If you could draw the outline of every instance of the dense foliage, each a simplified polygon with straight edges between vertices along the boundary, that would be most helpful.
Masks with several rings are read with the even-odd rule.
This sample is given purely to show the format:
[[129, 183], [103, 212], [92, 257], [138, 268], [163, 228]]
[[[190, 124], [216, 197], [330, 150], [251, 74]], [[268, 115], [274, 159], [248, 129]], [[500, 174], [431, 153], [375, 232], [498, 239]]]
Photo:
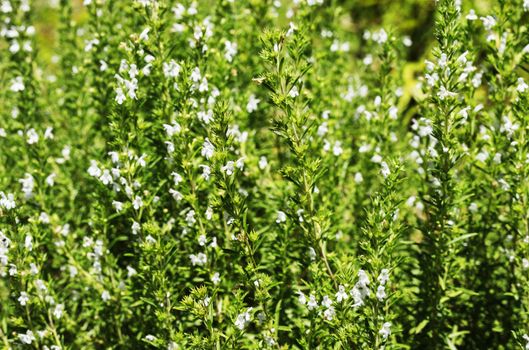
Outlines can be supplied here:
[[529, 0], [457, 1], [215, 0], [113, 0], [55, 1], [0, 0], [0, 335], [3, 349], [508, 349], [529, 349], [529, 84]]

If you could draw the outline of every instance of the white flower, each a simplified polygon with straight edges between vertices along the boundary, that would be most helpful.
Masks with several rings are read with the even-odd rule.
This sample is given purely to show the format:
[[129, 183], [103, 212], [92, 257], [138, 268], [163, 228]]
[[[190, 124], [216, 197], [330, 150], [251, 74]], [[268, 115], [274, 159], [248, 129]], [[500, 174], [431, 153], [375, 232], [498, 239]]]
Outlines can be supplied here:
[[332, 303], [332, 300], [326, 295], [325, 295], [322, 300], [321, 305], [327, 308], [331, 307]]
[[20, 179], [19, 180], [22, 186], [22, 192], [24, 192], [25, 196], [25, 198], [31, 198], [33, 193], [33, 191], [35, 184], [34, 179], [32, 175], [28, 173], [26, 173], [24, 178]]
[[201, 81], [199, 86], [198, 88], [199, 92], [204, 92], [208, 91], [208, 82], [206, 77], [204, 77]]
[[123, 203], [118, 201], [112, 201], [112, 205], [114, 208], [118, 213], [123, 210]]
[[33, 332], [31, 330], [27, 330], [25, 334], [18, 334], [18, 336], [21, 342], [25, 344], [32, 344], [32, 342], [36, 340], [36, 339]]
[[313, 247], [309, 247], [308, 251], [309, 257], [312, 260], [310, 261], [314, 261], [316, 260], [316, 256], [317, 256], [316, 252]]
[[245, 312], [238, 315], [235, 322], [235, 326], [239, 329], [242, 330], [249, 324], [251, 320], [251, 316], [250, 312], [251, 312], [253, 308], [249, 307]]
[[341, 147], [341, 143], [340, 141], [336, 141], [334, 144], [333, 149], [333, 154], [336, 156], [340, 156], [343, 152], [343, 148]]
[[374, 154], [372, 158], [371, 159], [372, 162], [377, 163], [381, 163], [383, 159], [379, 154]]
[[305, 294], [299, 290], [297, 292], [298, 296], [298, 300], [300, 304], [304, 305], [307, 304], [307, 300]]
[[444, 86], [441, 86], [439, 90], [438, 94], [437, 94], [440, 100], [444, 100], [449, 97], [456, 97], [457, 95], [456, 93], [448, 91]]
[[142, 206], [143, 208], [143, 202], [141, 197], [136, 195], [132, 203], [135, 210], [139, 210]]
[[318, 304], [316, 298], [313, 294], [310, 294], [308, 304], [307, 302], [307, 306], [308, 310], [312, 310], [318, 307]]
[[204, 180], [208, 181], [210, 177], [211, 171], [210, 167], [206, 165], [200, 165], [201, 169], [202, 167], [202, 172], [201, 176]]
[[8, 193], [7, 196], [4, 192], [0, 192], [0, 207], [4, 207], [6, 210], [10, 210], [15, 208], [16, 206], [16, 204], [14, 200], [14, 196], [12, 193]]
[[47, 127], [45, 130], [44, 134], [44, 138], [47, 139], [53, 139], [54, 137], [53, 132], [53, 128], [51, 127]]
[[26, 235], [25, 237], [24, 246], [26, 250], [31, 251], [32, 251], [33, 247], [33, 240], [31, 235]]
[[179, 183], [183, 181], [183, 180], [182, 176], [175, 172], [172, 172], [171, 175], [173, 176], [173, 180], [175, 184], [175, 186], [178, 186]]
[[303, 216], [304, 210], [302, 209], [300, 209], [296, 211], [296, 213], [298, 216], [299, 223], [300, 222], [304, 222], [304, 220]]
[[110, 293], [106, 290], [104, 290], [101, 295], [102, 300], [105, 302], [109, 301], [111, 298]]
[[25, 292], [21, 292], [19, 298], [17, 299], [19, 302], [21, 306], [25, 306], [29, 300], [29, 297], [27, 293]]
[[207, 257], [204, 253], [200, 253], [196, 255], [194, 254], [189, 255], [189, 257], [193, 266], [197, 265], [202, 266], [206, 264], [207, 262]]
[[520, 125], [516, 123], [513, 123], [508, 116], [503, 116], [502, 118], [502, 122], [503, 122], [500, 128], [500, 131], [503, 132], [507, 133], [508, 136], [512, 136], [513, 133], [519, 129]]
[[31, 263], [30, 264], [30, 273], [33, 275], [37, 275], [39, 272], [39, 268], [35, 265], [37, 264]]
[[181, 127], [178, 123], [174, 122], [171, 124], [163, 124], [163, 126], [169, 138], [176, 134], [180, 133], [181, 129]]
[[276, 223], [280, 224], [281, 223], [286, 222], [286, 218], [287, 218], [285, 213], [282, 211], [278, 211], [277, 214]]
[[34, 144], [38, 142], [39, 141], [39, 137], [35, 129], [31, 128], [26, 133], [27, 139], [27, 143], [30, 144]]
[[207, 137], [204, 142], [202, 147], [201, 154], [203, 156], [207, 159], [209, 160], [213, 155], [215, 150], [213, 145]]
[[478, 18], [474, 10], [475, 9], [471, 9], [466, 17], [467, 20], [469, 21], [473, 21], [478, 19]]
[[257, 110], [258, 105], [261, 100], [257, 98], [256, 98], [254, 94], [251, 94], [248, 101], [246, 108], [247, 112], [250, 113], [255, 112], [253, 111]]
[[129, 266], [125, 267], [127, 268], [127, 277], [130, 278], [135, 275], [137, 274], [137, 272], [133, 267]]
[[35, 280], [35, 285], [39, 292], [47, 292], [47, 288], [43, 280], [39, 279]]
[[317, 131], [317, 135], [321, 137], [323, 137], [326, 133], [327, 135], [328, 129], [327, 122], [323, 122], [318, 128]]
[[209, 109], [206, 111], [199, 111], [197, 114], [198, 119], [207, 125], [208, 124], [215, 119], [214, 118], [213, 110]]
[[239, 158], [236, 162], [235, 165], [241, 172], [244, 168], [244, 163], [245, 157], [243, 157]]
[[389, 167], [387, 163], [383, 161], [383, 162], [380, 163], [381, 167], [381, 169], [380, 171], [384, 178], [385, 178], [390, 175], [390, 171]]
[[358, 173], [355, 173], [354, 179], [355, 183], [357, 183], [358, 184], [363, 182], [363, 177], [361, 173], [360, 172], [356, 172]]
[[121, 87], [117, 87], [119, 88], [116, 88], [116, 95], [115, 100], [119, 105], [123, 104], [123, 103], [126, 99], [126, 97], [124, 93], [122, 88]]
[[299, 97], [299, 91], [297, 86], [293, 86], [289, 92], [289, 96], [293, 98], [297, 97], [298, 95]]
[[225, 43], [225, 54], [224, 56], [228, 62], [232, 62], [233, 58], [237, 53], [237, 43], [234, 43], [230, 41], [226, 40]]
[[377, 289], [376, 296], [379, 301], [383, 301], [386, 297], [385, 287], [383, 285], [379, 285]]
[[190, 78], [195, 83], [200, 81], [201, 80], [201, 76], [200, 69], [197, 67], [195, 67], [192, 72]]
[[522, 261], [523, 270], [524, 269], [528, 269], [529, 267], [529, 260], [527, 258], [523, 258]]
[[385, 285], [386, 283], [389, 279], [389, 270], [387, 269], [382, 269], [380, 275], [378, 276], [378, 280], [381, 285]]
[[98, 166], [96, 161], [95, 160], [91, 160], [90, 162], [90, 166], [88, 169], [88, 174], [93, 177], [97, 177], [101, 176], [101, 170]]
[[333, 321], [332, 320], [336, 314], [334, 307], [330, 306], [327, 310], [325, 310], [323, 314], [325, 319], [329, 321]]
[[137, 65], [135, 64], [131, 64], [129, 68], [129, 76], [132, 80], [133, 79], [137, 76], [139, 72], [138, 73]]
[[518, 78], [517, 82], [518, 82], [516, 89], [518, 92], [522, 93], [528, 90], [529, 89], [529, 85], [526, 83], [525, 82], [523, 78]]
[[132, 230], [133, 235], [137, 235], [140, 232], [141, 228], [140, 224], [138, 222], [134, 221], [131, 228]]
[[207, 220], [211, 220], [213, 216], [213, 209], [210, 207], [208, 207], [205, 212], [205, 216]]
[[335, 296], [337, 301], [337, 302], [341, 303], [343, 301], [348, 299], [348, 295], [345, 291], [345, 287], [343, 285], [339, 285], [339, 289]]
[[263, 170], [267, 167], [268, 163], [267, 158], [265, 156], [261, 156], [259, 160], [259, 161], [258, 165], [261, 170]]
[[496, 25], [496, 21], [495, 18], [489, 15], [490, 16], [482, 17], [480, 18], [483, 23], [484, 27], [488, 30], [490, 30]]
[[366, 271], [360, 270], [359, 270], [358, 274], [359, 280], [357, 283], [358, 286], [365, 287], [369, 285], [370, 283], [369, 278], [365, 272]]
[[103, 172], [103, 173], [99, 178], [101, 182], [105, 185], [111, 184], [113, 181], [113, 179], [111, 175], [109, 170], [107, 169], [106, 168]]
[[178, 77], [181, 69], [181, 67], [176, 61], [172, 60], [168, 61], [170, 62], [164, 62], [163, 65], [163, 73], [166, 78], [174, 78]]
[[41, 212], [39, 216], [39, 222], [46, 224], [49, 224], [50, 220], [49, 215], [47, 213], [43, 212]]
[[182, 200], [185, 197], [178, 191], [173, 189], [169, 189], [169, 192], [172, 196], [174, 200], [178, 202]]
[[390, 323], [392, 322], [385, 322], [379, 332], [380, 336], [381, 334], [384, 339], [387, 339], [391, 332], [390, 328], [392, 324]]
[[185, 218], [186, 222], [189, 226], [191, 226], [195, 223], [196, 223], [195, 215], [195, 211], [193, 210], [189, 210], [191, 211], [188, 211]]
[[23, 83], [23, 78], [20, 76], [17, 77], [11, 80], [11, 83], [10, 90], [14, 92], [20, 92], [24, 90], [25, 88], [24, 81]]
[[147, 28], [145, 29], [140, 33], [139, 38], [141, 41], [147, 41], [149, 38], [148, 34], [150, 30], [150, 28]]
[[220, 274], [217, 272], [215, 272], [211, 278], [211, 282], [212, 281], [214, 285], [218, 285], [219, 284], [221, 280], [220, 278]]
[[64, 304], [57, 304], [54, 309], [53, 312], [54, 317], [58, 319], [60, 319], [62, 317], [64, 310]]
[[85, 52], [89, 52], [93, 50], [94, 46], [96, 46], [101, 42], [96, 38], [95, 38], [91, 40], [85, 40], [85, 45], [84, 50]]
[[234, 173], [235, 167], [235, 162], [233, 161], [228, 161], [225, 166], [223, 166], [221, 167], [221, 171], [223, 171], [226, 175], [230, 176]]

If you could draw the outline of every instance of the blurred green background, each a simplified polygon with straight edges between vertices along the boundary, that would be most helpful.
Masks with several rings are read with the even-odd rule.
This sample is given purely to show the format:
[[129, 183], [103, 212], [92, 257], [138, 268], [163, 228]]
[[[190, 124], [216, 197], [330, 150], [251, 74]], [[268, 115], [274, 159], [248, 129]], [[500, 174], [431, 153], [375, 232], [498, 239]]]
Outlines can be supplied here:
[[[341, 22], [352, 32], [360, 33], [366, 30], [380, 27], [393, 28], [404, 35], [408, 35], [414, 41], [409, 53], [408, 61], [420, 61], [431, 46], [433, 40], [432, 31], [433, 26], [436, 0], [336, 0], [332, 1], [327, 0], [324, 6], [329, 6], [329, 3], [343, 8], [343, 13], [348, 14], [348, 18]], [[60, 17], [59, 0], [36, 0], [34, 4], [35, 10], [35, 24], [37, 28], [39, 45], [43, 59], [50, 59], [55, 42], [56, 32]], [[489, 0], [464, 0], [462, 3], [464, 15], [470, 8], [475, 9], [477, 13], [488, 13], [495, 1]], [[87, 19], [81, 0], [71, 0], [73, 5], [73, 19], [80, 24]], [[283, 1], [283, 6], [289, 6], [293, 1]], [[271, 7], [272, 0], [256, 0], [269, 2]]]

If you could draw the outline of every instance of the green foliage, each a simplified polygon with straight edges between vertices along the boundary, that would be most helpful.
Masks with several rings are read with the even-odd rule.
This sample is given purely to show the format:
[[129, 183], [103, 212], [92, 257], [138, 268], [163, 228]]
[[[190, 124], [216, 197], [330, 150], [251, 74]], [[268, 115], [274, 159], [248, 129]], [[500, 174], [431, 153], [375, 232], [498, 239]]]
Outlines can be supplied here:
[[120, 0], [50, 1], [0, 0], [0, 126], [0, 342], [4, 349], [529, 349], [529, 154], [528, 143], [529, 1], [330, 1], [318, 0], [280, 1], [243, 0], [193, 1]]

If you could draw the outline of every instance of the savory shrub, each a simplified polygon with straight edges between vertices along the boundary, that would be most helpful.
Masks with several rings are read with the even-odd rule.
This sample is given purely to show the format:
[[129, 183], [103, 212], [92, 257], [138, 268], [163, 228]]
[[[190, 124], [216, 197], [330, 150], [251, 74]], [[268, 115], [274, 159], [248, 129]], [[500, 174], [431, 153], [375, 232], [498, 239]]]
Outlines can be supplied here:
[[2, 349], [529, 349], [529, 84], [529, 0], [463, 1], [189, 0], [0, 0], [0, 329]]

